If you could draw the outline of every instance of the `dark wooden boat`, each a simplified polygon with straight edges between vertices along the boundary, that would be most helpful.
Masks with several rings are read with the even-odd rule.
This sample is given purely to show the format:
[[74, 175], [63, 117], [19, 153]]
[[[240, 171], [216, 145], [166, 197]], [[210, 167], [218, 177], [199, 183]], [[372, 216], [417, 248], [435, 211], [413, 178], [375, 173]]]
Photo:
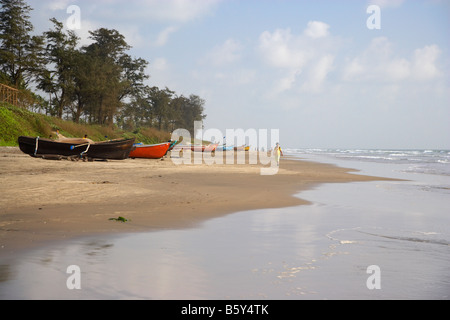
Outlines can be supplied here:
[[48, 158], [66, 157], [74, 159], [99, 159], [122, 160], [128, 158], [130, 153], [133, 149], [135, 139], [112, 140], [103, 142], [92, 142], [91, 140], [83, 139], [67, 139], [59, 141], [52, 140], [35, 137], [20, 136], [18, 139], [20, 150], [25, 153], [33, 157]]

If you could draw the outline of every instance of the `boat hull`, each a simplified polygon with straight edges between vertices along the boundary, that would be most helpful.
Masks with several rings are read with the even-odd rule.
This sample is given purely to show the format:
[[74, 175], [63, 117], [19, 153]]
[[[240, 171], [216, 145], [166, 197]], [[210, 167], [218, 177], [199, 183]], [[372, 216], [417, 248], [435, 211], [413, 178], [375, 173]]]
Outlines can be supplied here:
[[235, 148], [232, 146], [218, 146], [216, 150], [219, 151], [231, 151]]
[[198, 152], [214, 152], [216, 149], [218, 145], [219, 144], [212, 144], [208, 145], [203, 145], [195, 146], [197, 145], [191, 146], [191, 151]]
[[171, 142], [167, 142], [167, 143], [156, 144], [152, 145], [136, 145], [136, 148], [132, 151], [130, 153], [129, 157], [132, 158], [139, 158], [158, 159], [164, 157], [171, 146]]
[[92, 159], [99, 159], [122, 160], [127, 158], [134, 147], [134, 139], [117, 140], [94, 143], [79, 141], [75, 143], [62, 142], [36, 137], [32, 137], [20, 136], [18, 139], [20, 150], [25, 153], [33, 157], [59, 156], [66, 157], [76, 157]]

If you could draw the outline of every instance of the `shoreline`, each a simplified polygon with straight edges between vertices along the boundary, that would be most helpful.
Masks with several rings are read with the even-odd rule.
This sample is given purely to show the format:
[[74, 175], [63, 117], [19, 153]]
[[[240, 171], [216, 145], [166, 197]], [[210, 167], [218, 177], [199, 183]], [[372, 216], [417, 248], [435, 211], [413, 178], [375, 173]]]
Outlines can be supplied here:
[[[175, 165], [169, 157], [163, 160], [143, 159], [128, 159], [120, 161], [92, 162], [53, 161], [33, 158], [24, 154], [17, 147], [0, 147], [0, 190], [2, 194], [0, 201], [0, 257], [12, 255], [21, 250], [31, 249], [52, 242], [99, 234], [117, 234], [193, 227], [209, 219], [240, 211], [269, 208], [280, 208], [308, 204], [309, 202], [294, 195], [324, 183], [339, 183], [369, 181], [392, 180], [388, 178], [351, 174], [357, 170], [338, 167], [333, 165], [283, 157], [278, 174], [271, 176], [260, 176], [261, 165], [245, 164], [200, 165], [196, 164]], [[109, 220], [124, 216], [126, 223]]]

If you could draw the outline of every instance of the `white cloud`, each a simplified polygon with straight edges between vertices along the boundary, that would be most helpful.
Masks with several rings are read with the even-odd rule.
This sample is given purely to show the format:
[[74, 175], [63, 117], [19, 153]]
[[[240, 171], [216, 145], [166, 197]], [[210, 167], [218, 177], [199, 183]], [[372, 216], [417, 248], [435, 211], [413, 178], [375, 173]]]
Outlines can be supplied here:
[[[63, 15], [67, 17], [65, 10], [72, 4], [76, 4], [80, 7], [82, 23], [82, 29], [76, 32], [83, 38], [83, 42], [87, 42], [88, 32], [96, 29], [92, 26], [102, 25], [104, 27], [119, 29], [122, 34], [126, 36], [127, 42], [134, 47], [143, 45], [144, 37], [141, 33], [142, 23], [163, 23], [169, 26], [164, 29], [154, 36], [154, 40], [146, 43], [151, 43], [155, 46], [160, 47], [164, 46], [168, 41], [171, 35], [179, 29], [181, 24], [195, 20], [211, 14], [222, 0], [148, 0], [144, 1], [138, 0], [98, 0], [94, 1], [58, 0], [45, 2], [45, 10], [58, 11]], [[120, 19], [117, 18], [119, 13]]]
[[431, 79], [437, 77], [441, 75], [441, 73], [436, 65], [437, 60], [441, 53], [441, 51], [437, 45], [430, 45], [420, 49], [416, 49], [414, 52], [414, 55], [412, 63], [412, 70], [413, 76], [417, 79], [422, 80], [426, 80]]
[[291, 90], [293, 86], [301, 72], [296, 70], [291, 70], [286, 76], [282, 78], [277, 80], [274, 84], [273, 89], [271, 92], [269, 92], [268, 96], [272, 96], [277, 95], [285, 91]]
[[171, 26], [164, 29], [164, 30], [159, 33], [155, 42], [155, 45], [159, 47], [164, 46], [168, 41], [170, 35], [178, 30], [178, 28], [174, 26]]
[[323, 22], [317, 21], [310, 21], [309, 23], [308, 21], [307, 29], [304, 30], [305, 35], [314, 39], [325, 37], [329, 34], [329, 25]]
[[272, 87], [268, 92], [268, 96], [273, 97], [281, 93], [293, 90], [312, 93], [314, 94], [320, 92], [329, 74], [333, 70], [333, 66], [335, 59], [335, 52], [339, 46], [338, 39], [330, 36], [328, 24], [318, 21], [310, 21], [302, 34], [293, 34], [290, 29], [277, 29], [272, 32], [266, 31], [261, 34], [259, 38], [259, 50], [264, 61], [269, 67], [278, 69], [278, 76], [276, 77]]
[[437, 45], [426, 46], [423, 48], [416, 49], [410, 59], [397, 57], [393, 51], [391, 43], [384, 37], [379, 37], [373, 39], [367, 49], [359, 55], [347, 61], [343, 68], [342, 75], [343, 80], [350, 81], [360, 81], [393, 82], [411, 80], [417, 80], [419, 81], [430, 80], [441, 75], [437, 64], [441, 51]]
[[224, 43], [213, 48], [209, 54], [208, 52], [206, 59], [211, 63], [216, 66], [224, 65], [232, 63], [238, 61], [241, 57], [242, 45], [237, 40], [233, 39], [227, 39]]
[[346, 65], [343, 71], [343, 77], [342, 75], [343, 80], [350, 81], [359, 77], [365, 73], [366, 72], [366, 68], [362, 61], [361, 62], [359, 58], [355, 58], [348, 61], [347, 61]]
[[[217, 6], [221, 0], [148, 0], [144, 1], [138, 0], [99, 0], [93, 1], [60, 0], [46, 1], [43, 7], [45, 11], [59, 12], [64, 19], [68, 17], [66, 11], [69, 6], [74, 4], [80, 7], [82, 23], [82, 29], [76, 32], [83, 38], [83, 42], [87, 42], [88, 32], [94, 30], [96, 26], [101, 25], [104, 27], [120, 29], [121, 33], [125, 35], [128, 41], [133, 47], [142, 45], [143, 39], [139, 31], [142, 27], [142, 22], [147, 23], [168, 23], [171, 25], [160, 32], [156, 37], [153, 44], [157, 46], [164, 46], [167, 42], [170, 35], [179, 29], [175, 25], [189, 22], [203, 17], [211, 13]], [[119, 13], [120, 19], [117, 18]]]
[[329, 72], [333, 69], [333, 65], [335, 58], [332, 54], [327, 54], [320, 58], [315, 65], [312, 66], [309, 73], [308, 80], [303, 84], [302, 89], [303, 90], [316, 93], [321, 91], [323, 83], [326, 79]]
[[303, 41], [302, 36], [298, 36], [292, 35], [290, 29], [276, 29], [273, 33], [266, 31], [261, 34], [259, 38], [259, 48], [264, 60], [271, 66], [279, 68], [295, 68], [300, 70], [312, 56], [307, 46], [303, 45]]
[[406, 59], [401, 58], [399, 59], [394, 59], [390, 61], [386, 62], [386, 71], [387, 79], [390, 79], [394, 81], [399, 80], [407, 79], [410, 75], [411, 73], [411, 66], [410, 62]]

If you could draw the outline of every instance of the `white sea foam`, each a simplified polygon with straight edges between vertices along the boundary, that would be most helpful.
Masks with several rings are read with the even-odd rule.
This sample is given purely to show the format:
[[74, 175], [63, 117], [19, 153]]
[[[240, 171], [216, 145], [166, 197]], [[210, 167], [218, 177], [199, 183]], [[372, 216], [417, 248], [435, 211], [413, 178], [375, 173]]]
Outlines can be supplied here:
[[404, 172], [413, 173], [421, 173], [437, 175], [450, 176], [450, 152], [447, 150], [418, 150], [364, 149], [313, 149], [287, 149], [286, 152], [296, 155], [306, 154], [319, 155], [340, 160], [347, 160], [383, 163], [411, 165]]

